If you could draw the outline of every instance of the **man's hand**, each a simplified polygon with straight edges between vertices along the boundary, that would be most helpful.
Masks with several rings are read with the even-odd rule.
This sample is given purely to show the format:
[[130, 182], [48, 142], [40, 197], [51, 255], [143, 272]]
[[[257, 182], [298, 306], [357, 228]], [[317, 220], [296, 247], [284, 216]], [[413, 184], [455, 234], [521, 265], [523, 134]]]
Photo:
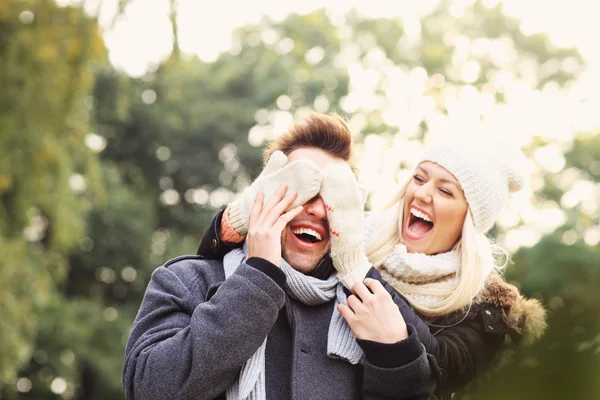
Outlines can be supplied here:
[[338, 310], [342, 316], [347, 322], [358, 339], [368, 340], [383, 343], [391, 344], [408, 338], [408, 333], [406, 324], [397, 306], [390, 295], [379, 281], [367, 277], [364, 282], [357, 282], [352, 288], [355, 294], [348, 297], [348, 305], [340, 304]]
[[346, 288], [351, 289], [356, 282], [362, 282], [371, 266], [364, 252], [362, 241], [364, 220], [363, 209], [365, 195], [361, 193], [357, 179], [348, 165], [344, 164], [331, 164], [324, 168], [320, 193], [326, 206], [331, 242], [331, 257], [335, 268], [338, 272], [338, 277]]
[[289, 209], [302, 205], [314, 197], [319, 193], [321, 182], [321, 168], [309, 160], [297, 160], [287, 164], [287, 157], [280, 151], [275, 151], [259, 177], [242, 193], [241, 197], [229, 204], [228, 218], [230, 226], [240, 235], [244, 237], [247, 233], [250, 213], [258, 193], [262, 192], [267, 203], [271, 200], [278, 188], [285, 183], [291, 192], [298, 194], [294, 202], [289, 204]]
[[287, 185], [282, 185], [275, 193], [265, 206], [263, 206], [264, 200], [263, 192], [259, 192], [255, 200], [249, 216], [248, 234], [246, 239], [246, 243], [248, 250], [247, 258], [256, 257], [260, 257], [269, 261], [279, 267], [281, 262], [281, 237], [283, 230], [289, 222], [303, 210], [302, 205], [294, 208], [287, 212], [284, 211], [297, 199], [297, 193], [291, 193], [286, 196]]

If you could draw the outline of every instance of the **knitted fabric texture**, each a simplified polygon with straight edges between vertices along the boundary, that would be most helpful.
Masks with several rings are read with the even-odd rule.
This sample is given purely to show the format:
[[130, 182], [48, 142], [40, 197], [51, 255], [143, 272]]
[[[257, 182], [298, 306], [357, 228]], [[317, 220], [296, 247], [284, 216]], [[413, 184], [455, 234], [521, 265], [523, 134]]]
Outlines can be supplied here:
[[223, 215], [220, 226], [219, 231], [219, 236], [224, 242], [229, 243], [240, 243], [244, 241], [244, 236], [239, 235], [232, 227], [229, 221], [229, 217], [230, 207], [227, 207]]
[[[455, 250], [433, 255], [428, 255], [421, 253], [409, 253], [404, 243], [397, 243], [379, 269], [383, 277], [395, 288], [413, 303], [428, 306], [433, 305], [445, 299], [449, 294], [441, 292], [455, 287], [458, 283], [457, 270], [458, 255]], [[392, 213], [381, 212], [379, 213], [372, 213], [365, 219], [364, 241], [367, 246], [384, 219], [393, 218]], [[430, 291], [429, 295], [410, 293], [409, 288], [426, 285]]]
[[287, 208], [290, 210], [305, 203], [319, 193], [321, 179], [321, 169], [315, 164], [308, 160], [298, 160], [286, 165], [287, 157], [280, 151], [275, 151], [269, 160], [263, 171], [255, 181], [242, 193], [241, 197], [231, 203], [228, 218], [230, 225], [239, 235], [243, 236], [247, 235], [249, 215], [258, 193], [263, 191], [265, 204], [271, 199], [276, 191], [285, 183], [288, 187], [288, 192], [298, 193], [297, 199]]
[[426, 161], [431, 161], [445, 168], [458, 180], [464, 192], [476, 230], [481, 233], [487, 232], [494, 224], [507, 200], [509, 192], [520, 190], [524, 184], [528, 173], [527, 161], [518, 149], [510, 148], [501, 142], [473, 136], [467, 140], [455, 140], [445, 139], [436, 141], [427, 146], [421, 159], [417, 165]]
[[325, 204], [330, 234], [331, 247], [330, 254], [335, 268], [338, 272], [338, 276], [344, 286], [350, 290], [355, 283], [363, 281], [372, 266], [366, 256], [362, 242], [362, 236], [364, 221], [363, 210], [364, 198], [355, 175], [347, 164], [330, 164], [323, 170], [320, 194]]
[[[363, 358], [363, 352], [357, 342], [354, 334], [337, 309], [337, 304], [347, 304], [347, 297], [339, 280], [334, 274], [326, 280], [321, 280], [301, 273], [297, 271], [282, 259], [281, 268], [286, 276], [286, 292], [293, 298], [298, 300], [307, 305], [315, 305], [322, 304], [335, 299], [335, 302], [328, 332], [327, 354], [330, 357], [344, 360], [352, 364], [356, 364]], [[263, 343], [251, 357], [242, 367], [239, 377], [226, 391], [227, 400], [266, 400], [265, 375], [265, 362], [266, 338]], [[242, 249], [235, 249], [225, 255], [224, 260], [225, 278], [231, 276], [244, 261], [247, 253], [247, 248], [244, 244]]]

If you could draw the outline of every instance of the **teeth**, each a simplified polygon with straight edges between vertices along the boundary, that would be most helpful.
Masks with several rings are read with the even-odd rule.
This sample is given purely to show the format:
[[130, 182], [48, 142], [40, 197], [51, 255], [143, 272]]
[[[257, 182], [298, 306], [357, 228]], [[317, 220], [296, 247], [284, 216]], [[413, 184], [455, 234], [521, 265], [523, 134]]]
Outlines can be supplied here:
[[319, 241], [323, 240], [322, 239], [321, 235], [317, 232], [314, 230], [307, 228], [296, 228], [298, 229], [294, 229], [291, 231], [295, 234], [306, 234], [310, 235], [314, 237]]
[[425, 214], [413, 208], [411, 208], [410, 212], [417, 217], [418, 217], [428, 222], [432, 222], [431, 218]]

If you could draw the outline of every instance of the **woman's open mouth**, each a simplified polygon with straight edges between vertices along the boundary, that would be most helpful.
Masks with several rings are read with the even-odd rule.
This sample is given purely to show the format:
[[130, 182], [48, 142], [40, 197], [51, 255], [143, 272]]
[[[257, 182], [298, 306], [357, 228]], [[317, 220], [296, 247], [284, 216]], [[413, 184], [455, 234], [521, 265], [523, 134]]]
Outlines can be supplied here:
[[434, 228], [434, 224], [431, 218], [426, 214], [416, 209], [411, 207], [410, 212], [404, 234], [410, 239], [417, 240], [423, 237], [430, 232]]

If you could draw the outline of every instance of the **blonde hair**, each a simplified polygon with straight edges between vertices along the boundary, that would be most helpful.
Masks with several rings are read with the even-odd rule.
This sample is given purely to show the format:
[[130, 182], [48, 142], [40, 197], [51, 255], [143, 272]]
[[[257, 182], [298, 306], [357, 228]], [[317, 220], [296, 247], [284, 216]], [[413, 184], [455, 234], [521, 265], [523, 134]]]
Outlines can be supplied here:
[[[427, 284], [413, 285], [395, 288], [402, 294], [410, 294], [444, 296], [437, 304], [425, 304], [406, 296], [411, 305], [422, 314], [429, 316], [441, 316], [467, 307], [484, 287], [486, 279], [493, 270], [502, 271], [508, 260], [508, 254], [484, 234], [477, 232], [474, 226], [470, 210], [468, 210], [463, 225], [461, 236], [452, 248], [457, 251], [457, 271], [458, 283], [444, 287], [438, 283], [433, 287]], [[367, 238], [366, 254], [371, 264], [381, 270], [383, 264], [395, 246], [402, 241], [400, 226], [403, 220], [404, 200], [409, 179], [402, 187], [386, 208], [392, 213], [393, 217], [383, 219], [382, 224], [372, 238]], [[498, 262], [503, 259], [502, 263]]]

